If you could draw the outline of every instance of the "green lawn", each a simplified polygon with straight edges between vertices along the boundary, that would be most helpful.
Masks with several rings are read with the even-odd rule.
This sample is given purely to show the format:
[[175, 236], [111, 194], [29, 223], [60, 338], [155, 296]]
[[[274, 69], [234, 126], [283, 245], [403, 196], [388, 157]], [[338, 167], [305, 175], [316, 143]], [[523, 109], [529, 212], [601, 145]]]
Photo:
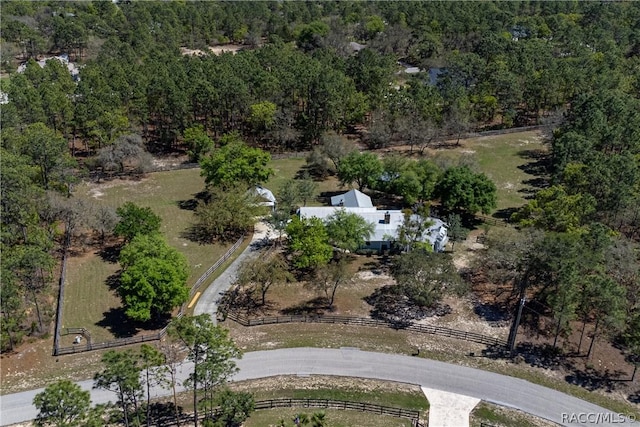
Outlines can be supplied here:
[[480, 171], [485, 173], [497, 186], [497, 209], [516, 208], [521, 206], [527, 202], [525, 198], [526, 192], [531, 187], [524, 182], [537, 177], [526, 172], [522, 167], [535, 161], [535, 159], [527, 158], [527, 154], [539, 152], [546, 149], [537, 131], [528, 131], [510, 134], [472, 138], [461, 142], [461, 146], [448, 149], [436, 150], [435, 156], [456, 160], [462, 156], [470, 156], [477, 164]]
[[[84, 183], [76, 187], [75, 196], [89, 200], [94, 204], [103, 204], [117, 207], [128, 201], [150, 208], [162, 218], [161, 231], [171, 245], [185, 255], [191, 269], [187, 285], [192, 285], [227, 249], [229, 245], [208, 244], [204, 245], [189, 241], [182, 234], [194, 220], [193, 211], [179, 208], [179, 202], [191, 199], [204, 188], [204, 181], [197, 169], [153, 173], [141, 180], [116, 180], [100, 184]], [[69, 261], [65, 289], [63, 327], [84, 327], [89, 330], [95, 342], [111, 339], [115, 336], [106, 326], [110, 323], [121, 321], [120, 317], [104, 316], [113, 308], [120, 307], [120, 301], [106, 283], [108, 277], [119, 270], [118, 264], [105, 261], [100, 255], [100, 249], [94, 248], [86, 253], [72, 257]]]

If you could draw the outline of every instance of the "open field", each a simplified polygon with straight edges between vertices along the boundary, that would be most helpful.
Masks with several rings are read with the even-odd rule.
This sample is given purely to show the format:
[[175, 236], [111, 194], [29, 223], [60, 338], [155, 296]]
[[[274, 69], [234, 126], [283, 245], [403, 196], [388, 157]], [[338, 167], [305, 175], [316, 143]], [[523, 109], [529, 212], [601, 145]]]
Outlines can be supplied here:
[[[150, 208], [162, 218], [161, 230], [169, 244], [185, 255], [191, 268], [190, 276], [187, 283], [190, 287], [226, 250], [228, 245], [194, 243], [183, 236], [184, 232], [194, 220], [192, 211], [180, 208], [180, 203], [188, 201], [204, 188], [204, 179], [200, 177], [198, 168], [154, 173], [139, 180], [117, 180], [100, 183], [83, 183], [77, 187], [75, 193], [76, 197], [84, 198], [95, 204], [102, 204], [117, 207], [128, 201]], [[114, 291], [107, 284], [109, 277], [118, 271], [119, 267], [112, 256], [113, 251], [103, 251], [99, 248], [92, 248], [69, 259], [64, 304], [63, 327], [83, 327], [89, 330], [95, 343], [111, 339], [120, 334], [112, 327], [123, 320], [118, 310], [120, 302]], [[70, 345], [63, 340], [62, 345]]]
[[[496, 185], [498, 201], [497, 211], [520, 207], [527, 201], [526, 196], [530, 194], [537, 175], [540, 171], [537, 156], [546, 152], [546, 147], [543, 143], [542, 137], [538, 131], [526, 131], [501, 135], [483, 136], [461, 140], [459, 146], [454, 145], [455, 141], [443, 148], [425, 150], [425, 155], [433, 159], [439, 164], [456, 163], [460, 158], [465, 157], [465, 164], [476, 165], [478, 170], [485, 173]], [[378, 151], [382, 155], [392, 152], [399, 152], [409, 155], [409, 146], [399, 146]]]
[[325, 417], [326, 425], [334, 427], [411, 427], [411, 420], [356, 411], [330, 410], [326, 410], [318, 408], [277, 408], [279, 409], [262, 410], [254, 412], [248, 420], [243, 425], [247, 427], [271, 427], [280, 426], [280, 420], [285, 420], [285, 426], [295, 426], [293, 420], [297, 414], [304, 413], [310, 418], [314, 412], [325, 412]]

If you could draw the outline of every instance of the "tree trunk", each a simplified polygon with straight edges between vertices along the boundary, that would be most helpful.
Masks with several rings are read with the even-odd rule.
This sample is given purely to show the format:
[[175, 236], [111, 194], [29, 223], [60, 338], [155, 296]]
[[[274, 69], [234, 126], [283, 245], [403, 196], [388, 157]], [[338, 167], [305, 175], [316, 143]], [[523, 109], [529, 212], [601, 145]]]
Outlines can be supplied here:
[[597, 335], [599, 323], [600, 323], [600, 319], [598, 318], [595, 325], [593, 333], [591, 342], [588, 350], [587, 357], [588, 361], [590, 359], [594, 345]]
[[41, 313], [35, 289], [31, 288], [31, 289], [34, 302], [38, 319], [39, 327], [39, 333], [43, 332], [43, 322]]
[[126, 401], [124, 397], [124, 393], [121, 388], [120, 389], [119, 393], [122, 406], [124, 419], [125, 425], [125, 427], [129, 427], [129, 423], [127, 405]]
[[580, 354], [581, 346], [582, 343], [587, 321], [587, 320], [586, 316], [583, 320], [582, 330], [581, 333], [578, 347], [577, 351], [578, 355]]

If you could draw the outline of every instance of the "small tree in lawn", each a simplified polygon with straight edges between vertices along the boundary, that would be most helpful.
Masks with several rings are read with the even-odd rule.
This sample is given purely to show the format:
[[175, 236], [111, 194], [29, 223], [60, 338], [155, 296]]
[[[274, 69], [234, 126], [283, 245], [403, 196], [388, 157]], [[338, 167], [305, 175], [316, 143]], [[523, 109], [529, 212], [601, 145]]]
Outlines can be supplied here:
[[140, 426], [139, 401], [142, 395], [142, 385], [140, 379], [140, 375], [141, 369], [137, 362], [137, 356], [132, 352], [128, 350], [119, 352], [114, 350], [110, 350], [103, 355], [102, 362], [105, 366], [103, 370], [94, 376], [94, 388], [100, 388], [114, 392], [118, 398], [118, 403], [122, 410], [124, 425], [128, 427], [130, 424], [131, 407], [136, 418], [136, 424]]
[[80, 386], [68, 380], [61, 380], [47, 386], [44, 391], [37, 394], [34, 398], [33, 403], [39, 412], [36, 419], [36, 426], [72, 427], [75, 426], [84, 426], [90, 409], [90, 392], [82, 390]]
[[120, 277], [120, 284], [118, 292], [123, 301], [127, 317], [137, 321], [145, 321], [168, 314], [175, 308], [187, 301], [189, 291], [185, 284], [188, 277], [188, 265], [185, 257], [167, 244], [159, 234], [148, 236], [139, 234], [123, 249], [120, 255], [120, 262], [124, 270]]
[[266, 294], [272, 285], [285, 282], [291, 280], [291, 275], [288, 270], [288, 266], [286, 260], [278, 253], [267, 258], [263, 257], [255, 258], [244, 262], [239, 269], [237, 283], [241, 286], [249, 286], [260, 295], [260, 305], [264, 306], [266, 302]]
[[312, 199], [315, 197], [318, 186], [312, 179], [309, 174], [305, 172], [302, 179], [296, 180], [298, 191], [299, 198], [303, 202], [303, 206], [306, 206], [308, 200]]
[[428, 252], [423, 250], [417, 250], [399, 255], [393, 260], [392, 275], [397, 283], [400, 293], [406, 297], [414, 304], [421, 307], [431, 307], [441, 300], [445, 293], [461, 293], [464, 289], [459, 276], [449, 254]]
[[301, 199], [299, 187], [294, 179], [289, 179], [283, 183], [279, 189], [277, 194], [278, 206], [282, 209], [290, 213], [295, 211], [297, 203]]
[[361, 192], [366, 188], [372, 188], [377, 182], [383, 172], [383, 167], [382, 163], [374, 153], [366, 152], [362, 153], [358, 151], [352, 151], [341, 160], [337, 170], [341, 185], [350, 185], [355, 182]]
[[255, 225], [255, 217], [266, 213], [266, 208], [257, 204], [257, 198], [248, 192], [238, 191], [227, 191], [217, 188], [212, 188], [210, 193], [211, 199], [206, 203], [200, 203], [195, 210], [197, 221], [192, 227], [193, 238], [202, 242], [211, 242], [216, 240], [225, 241], [232, 241], [246, 234]]
[[319, 268], [316, 272], [316, 279], [313, 283], [313, 287], [324, 294], [326, 298], [329, 310], [333, 310], [333, 306], [337, 289], [349, 283], [353, 280], [353, 273], [349, 270], [347, 262], [343, 259], [339, 260], [340, 261], [332, 262]]
[[161, 218], [157, 215], [148, 207], [140, 207], [131, 202], [127, 202], [116, 210], [116, 212], [120, 219], [114, 230], [115, 235], [124, 237], [125, 241], [130, 242], [137, 234], [152, 234], [160, 231]]
[[354, 252], [365, 244], [373, 234], [375, 229], [375, 225], [367, 221], [359, 215], [349, 212], [344, 209], [340, 209], [326, 219], [325, 224], [330, 243], [343, 250]]
[[435, 187], [435, 196], [439, 198], [443, 206], [450, 211], [463, 211], [473, 215], [480, 210], [484, 214], [489, 214], [497, 205], [496, 186], [487, 176], [482, 173], [475, 173], [467, 166], [460, 167], [452, 167], [446, 170], [438, 181]]
[[300, 219], [296, 215], [288, 225], [286, 229], [288, 237], [288, 249], [292, 256], [292, 263], [296, 268], [305, 269], [313, 269], [328, 263], [333, 254], [333, 250], [328, 240], [329, 238], [325, 227], [321, 220], [315, 218]]

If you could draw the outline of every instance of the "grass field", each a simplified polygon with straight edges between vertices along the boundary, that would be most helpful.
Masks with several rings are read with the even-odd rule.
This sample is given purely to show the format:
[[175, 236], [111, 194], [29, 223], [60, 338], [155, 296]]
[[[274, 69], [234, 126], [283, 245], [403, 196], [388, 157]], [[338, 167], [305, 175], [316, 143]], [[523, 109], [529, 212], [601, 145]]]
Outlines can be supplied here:
[[[191, 199], [204, 188], [204, 179], [200, 177], [198, 168], [155, 173], [139, 180], [116, 180], [99, 184], [91, 183], [83, 183], [76, 188], [75, 196], [89, 200], [94, 204], [101, 204], [117, 207], [128, 201], [150, 208], [162, 218], [161, 230], [170, 245], [185, 255], [191, 269], [188, 283], [189, 287], [225, 252], [229, 245], [210, 244], [204, 245], [193, 242], [184, 237], [183, 233], [194, 220], [192, 211], [179, 208], [179, 203]], [[113, 290], [106, 283], [108, 278], [119, 270], [118, 264], [109, 261], [100, 256], [100, 248], [93, 248], [85, 253], [69, 258], [64, 304], [63, 327], [84, 327], [90, 331], [94, 343], [114, 338], [113, 323], [123, 321], [113, 309], [120, 306], [120, 301]]]

